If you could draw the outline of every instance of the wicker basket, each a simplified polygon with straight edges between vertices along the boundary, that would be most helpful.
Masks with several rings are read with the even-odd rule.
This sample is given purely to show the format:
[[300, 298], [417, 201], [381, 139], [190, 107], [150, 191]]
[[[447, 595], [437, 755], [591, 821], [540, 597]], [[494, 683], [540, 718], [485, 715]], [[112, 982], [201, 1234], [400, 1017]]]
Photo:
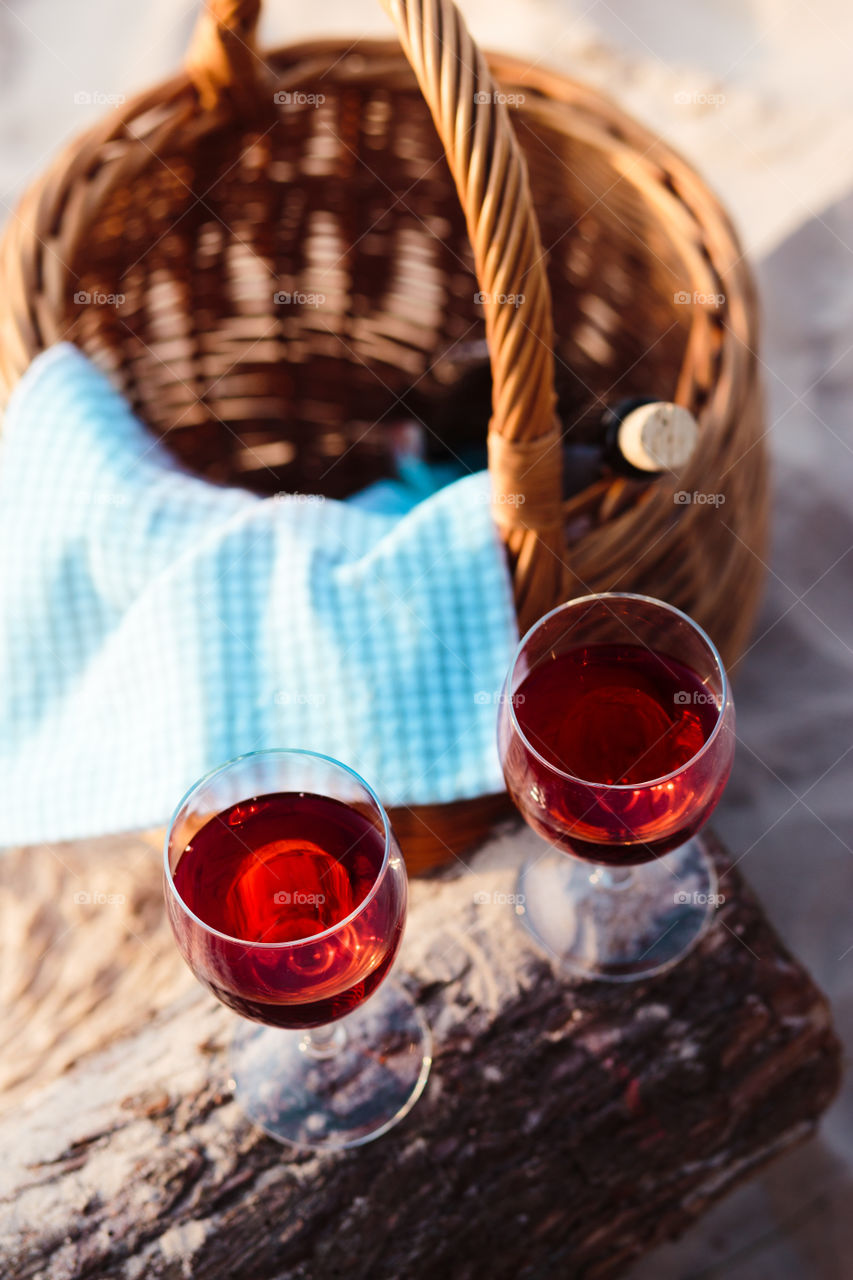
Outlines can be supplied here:
[[[263, 493], [297, 490], [341, 496], [375, 479], [388, 464], [388, 426], [410, 386], [429, 389], [435, 359], [459, 342], [485, 333], [493, 365], [493, 418], [488, 440], [496, 517], [507, 545], [521, 626], [577, 591], [630, 587], [674, 601], [707, 627], [731, 664], [749, 636], [762, 575], [767, 496], [753, 285], [728, 218], [691, 169], [665, 145], [599, 95], [563, 77], [477, 50], [451, 0], [386, 0], [402, 42], [321, 40], [258, 55], [254, 40], [260, 0], [211, 0], [198, 22], [184, 73], [125, 104], [75, 142], [29, 190], [0, 247], [0, 378], [4, 399], [33, 356], [61, 338], [73, 340], [113, 377], [153, 432], [189, 467], [215, 481], [241, 484]], [[562, 506], [557, 424], [554, 412], [554, 357], [597, 398], [649, 394], [686, 404], [700, 419], [700, 443], [683, 476], [643, 488], [623, 480], [603, 481]], [[503, 805], [502, 796], [394, 813], [393, 817], [413, 870], [442, 860], [483, 834]], [[676, 502], [677, 490], [717, 495], [714, 502]], [[86, 303], [86, 296], [122, 295], [119, 305]], [[279, 290], [298, 298], [292, 306], [276, 304]]]

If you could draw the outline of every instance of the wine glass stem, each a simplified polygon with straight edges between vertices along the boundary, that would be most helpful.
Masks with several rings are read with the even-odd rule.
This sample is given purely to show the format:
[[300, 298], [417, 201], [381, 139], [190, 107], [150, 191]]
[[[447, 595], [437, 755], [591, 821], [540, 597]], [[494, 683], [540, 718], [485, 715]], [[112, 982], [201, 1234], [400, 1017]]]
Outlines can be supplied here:
[[634, 877], [632, 867], [612, 867], [604, 865], [598, 865], [589, 877], [589, 883], [601, 889], [616, 891], [627, 889], [632, 884]]
[[341, 1050], [346, 1042], [347, 1034], [345, 1029], [339, 1021], [328, 1025], [307, 1030], [301, 1038], [299, 1047], [304, 1054], [316, 1059], [325, 1059], [333, 1057]]

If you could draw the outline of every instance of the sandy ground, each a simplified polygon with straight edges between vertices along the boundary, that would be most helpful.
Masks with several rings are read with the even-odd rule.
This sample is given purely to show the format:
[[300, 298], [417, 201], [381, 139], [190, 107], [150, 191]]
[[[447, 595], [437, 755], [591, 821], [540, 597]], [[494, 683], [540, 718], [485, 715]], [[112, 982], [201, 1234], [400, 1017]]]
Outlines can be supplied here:
[[[590, 79], [682, 149], [723, 197], [734, 214], [759, 276], [766, 314], [762, 354], [769, 400], [776, 487], [775, 526], [765, 606], [737, 687], [740, 753], [717, 823], [789, 944], [830, 994], [846, 1042], [853, 1040], [853, 509], [853, 80], [853, 10], [845, 0], [697, 0], [688, 6], [673, 0], [592, 0], [467, 0], [463, 8], [480, 41]], [[74, 104], [75, 93], [124, 94], [146, 86], [176, 67], [197, 6], [164, 1], [0, 0], [0, 215], [61, 142], [96, 118], [103, 107]], [[672, 1280], [725, 1276], [727, 1280], [839, 1280], [853, 1274], [853, 1229], [847, 1209], [853, 1165], [853, 1091], [848, 1087], [826, 1120], [820, 1138], [727, 1200], [678, 1244], [658, 1252], [634, 1271], [634, 1280]], [[271, 42], [324, 32], [389, 34], [388, 20], [370, 0], [329, 0], [322, 6], [271, 5], [262, 30]], [[696, 101], [709, 94], [722, 99], [713, 106]]]

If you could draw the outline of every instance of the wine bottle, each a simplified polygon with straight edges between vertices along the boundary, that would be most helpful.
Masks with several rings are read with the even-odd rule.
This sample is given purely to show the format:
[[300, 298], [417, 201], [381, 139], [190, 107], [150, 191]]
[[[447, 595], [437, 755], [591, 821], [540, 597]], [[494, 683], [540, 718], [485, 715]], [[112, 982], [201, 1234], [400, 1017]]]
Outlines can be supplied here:
[[[558, 366], [556, 374], [557, 414], [563, 426], [563, 493], [568, 499], [609, 474], [639, 481], [651, 481], [663, 474], [679, 470], [690, 457], [698, 437], [698, 425], [690, 412], [679, 405], [642, 395], [607, 405], [596, 399], [565, 366]], [[456, 460], [467, 471], [487, 466], [486, 439], [491, 412], [491, 370], [485, 341], [459, 344], [432, 368], [432, 387], [409, 397], [406, 406], [425, 429], [424, 452], [429, 462]]]
[[615, 475], [638, 481], [650, 481], [665, 473], [678, 471], [691, 456], [698, 437], [698, 426], [692, 414], [680, 405], [647, 397], [637, 397], [606, 407], [601, 414], [597, 439], [572, 441], [570, 427], [563, 444], [563, 496], [568, 498], [608, 475]]

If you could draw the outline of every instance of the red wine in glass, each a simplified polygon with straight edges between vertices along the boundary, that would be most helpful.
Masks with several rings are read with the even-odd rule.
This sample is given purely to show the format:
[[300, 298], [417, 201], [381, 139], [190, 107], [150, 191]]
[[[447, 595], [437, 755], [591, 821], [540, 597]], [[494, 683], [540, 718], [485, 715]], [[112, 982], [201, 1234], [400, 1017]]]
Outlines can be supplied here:
[[[394, 960], [402, 935], [402, 917], [383, 898], [345, 925], [376, 883], [385, 855], [384, 839], [371, 821], [358, 809], [331, 798], [308, 793], [277, 793], [239, 802], [205, 822], [182, 853], [173, 875], [177, 892], [193, 914], [217, 932], [258, 944], [314, 942], [297, 950], [247, 947], [236, 955], [213, 936], [208, 943], [208, 962], [201, 978], [220, 1000], [244, 1016], [275, 1026], [298, 1029], [322, 1026], [352, 1011], [377, 988]], [[306, 999], [306, 970], [311, 973], [311, 999]]]
[[237, 1097], [250, 1118], [279, 1140], [314, 1149], [347, 1148], [373, 1139], [403, 1118], [423, 1091], [430, 1065], [429, 1032], [412, 999], [394, 983], [384, 981], [400, 947], [407, 907], [407, 879], [404, 861], [381, 803], [367, 783], [345, 765], [312, 751], [271, 749], [239, 757], [208, 774], [187, 793], [172, 818], [165, 844], [164, 885], [169, 918], [180, 953], [198, 980], [224, 1004], [241, 1015], [228, 1057]]
[[[698, 814], [694, 775], [685, 767], [709, 739], [719, 718], [719, 700], [695, 671], [679, 660], [636, 644], [598, 644], [570, 649], [537, 666], [521, 681], [514, 697], [514, 711], [521, 731], [543, 761], [530, 752], [523, 775], [524, 785], [549, 798], [549, 803], [532, 812], [534, 827], [549, 841], [582, 858], [601, 863], [633, 865], [663, 854], [685, 841], [696, 828]], [[701, 812], [710, 811], [725, 780], [718, 778], [710, 793], [701, 797]], [[578, 779], [581, 785], [553, 786], [553, 768]], [[627, 788], [619, 793], [589, 792], [583, 782]], [[673, 821], [675, 815], [684, 815], [683, 826]], [[649, 781], [669, 778], [653, 788]], [[510, 790], [518, 783], [512, 772]]]
[[614, 591], [568, 601], [540, 619], [521, 640], [508, 674], [498, 716], [498, 745], [507, 788], [524, 819], [549, 845], [525, 862], [518, 885], [525, 926], [550, 953], [578, 973], [617, 980], [648, 976], [674, 964], [700, 937], [717, 902], [715, 870], [697, 833], [717, 804], [731, 769], [734, 747], [734, 707], [724, 667], [710, 639], [689, 616], [659, 599]]

